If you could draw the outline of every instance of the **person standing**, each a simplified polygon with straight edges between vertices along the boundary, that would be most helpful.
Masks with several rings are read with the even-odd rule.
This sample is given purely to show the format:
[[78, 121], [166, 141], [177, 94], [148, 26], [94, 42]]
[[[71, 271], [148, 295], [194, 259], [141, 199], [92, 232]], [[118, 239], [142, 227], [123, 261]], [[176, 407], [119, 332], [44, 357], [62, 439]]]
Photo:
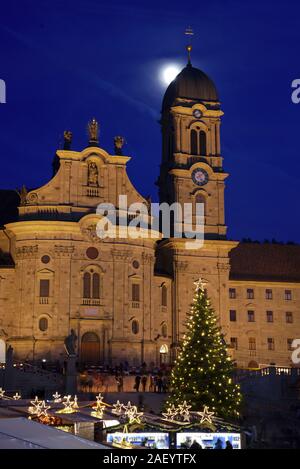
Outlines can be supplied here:
[[141, 377], [140, 375], [136, 375], [135, 380], [135, 384], [134, 388], [135, 388], [137, 392], [139, 392], [139, 388], [141, 381]]
[[141, 379], [142, 388], [142, 392], [145, 392], [146, 391], [147, 377], [146, 375], [143, 375]]

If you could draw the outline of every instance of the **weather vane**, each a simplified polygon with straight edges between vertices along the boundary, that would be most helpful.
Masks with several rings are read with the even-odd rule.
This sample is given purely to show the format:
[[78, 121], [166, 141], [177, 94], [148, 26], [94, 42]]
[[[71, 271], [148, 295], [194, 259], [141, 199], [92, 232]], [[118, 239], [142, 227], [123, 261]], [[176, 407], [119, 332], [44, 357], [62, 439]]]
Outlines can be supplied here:
[[191, 64], [191, 59], [192, 43], [192, 38], [194, 34], [193, 29], [189, 26], [185, 31], [185, 35], [189, 38], [189, 42], [186, 47], [186, 49], [188, 53], [188, 64]]

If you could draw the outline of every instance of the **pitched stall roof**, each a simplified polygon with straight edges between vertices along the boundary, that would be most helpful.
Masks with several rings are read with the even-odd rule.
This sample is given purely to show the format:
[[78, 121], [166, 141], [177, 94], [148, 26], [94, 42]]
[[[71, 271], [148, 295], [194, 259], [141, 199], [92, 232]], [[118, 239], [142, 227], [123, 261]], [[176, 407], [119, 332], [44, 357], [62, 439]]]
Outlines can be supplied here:
[[300, 245], [288, 245], [261, 243], [241, 243], [229, 253], [231, 269], [230, 272], [230, 280], [251, 280], [289, 282], [300, 282]]

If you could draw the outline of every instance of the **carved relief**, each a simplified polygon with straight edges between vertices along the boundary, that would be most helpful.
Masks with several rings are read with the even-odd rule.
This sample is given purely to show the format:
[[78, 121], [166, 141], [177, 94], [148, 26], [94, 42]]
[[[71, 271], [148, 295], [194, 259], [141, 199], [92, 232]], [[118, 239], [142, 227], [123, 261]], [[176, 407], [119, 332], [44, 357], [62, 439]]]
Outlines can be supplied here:
[[101, 238], [98, 237], [96, 230], [96, 224], [92, 224], [82, 229], [82, 233], [86, 239], [95, 243], [97, 243], [101, 242]]
[[54, 246], [54, 250], [56, 254], [56, 255], [61, 256], [69, 256], [75, 251], [75, 247], [73, 246], [56, 245]]
[[34, 246], [26, 246], [18, 247], [16, 250], [16, 256], [19, 258], [25, 258], [34, 257], [38, 252], [38, 246], [36, 245]]
[[36, 193], [33, 192], [28, 194], [27, 199], [26, 199], [29, 204], [36, 204], [38, 201], [38, 197], [37, 193]]

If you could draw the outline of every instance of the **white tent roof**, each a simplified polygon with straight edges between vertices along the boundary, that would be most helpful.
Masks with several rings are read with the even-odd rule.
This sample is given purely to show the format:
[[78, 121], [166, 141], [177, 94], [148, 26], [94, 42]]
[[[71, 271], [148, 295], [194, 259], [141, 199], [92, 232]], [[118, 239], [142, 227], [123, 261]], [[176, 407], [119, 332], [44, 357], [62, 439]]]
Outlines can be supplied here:
[[23, 418], [18, 418], [0, 419], [0, 449], [107, 449], [106, 446], [84, 439], [58, 429], [35, 422], [22, 417]]

